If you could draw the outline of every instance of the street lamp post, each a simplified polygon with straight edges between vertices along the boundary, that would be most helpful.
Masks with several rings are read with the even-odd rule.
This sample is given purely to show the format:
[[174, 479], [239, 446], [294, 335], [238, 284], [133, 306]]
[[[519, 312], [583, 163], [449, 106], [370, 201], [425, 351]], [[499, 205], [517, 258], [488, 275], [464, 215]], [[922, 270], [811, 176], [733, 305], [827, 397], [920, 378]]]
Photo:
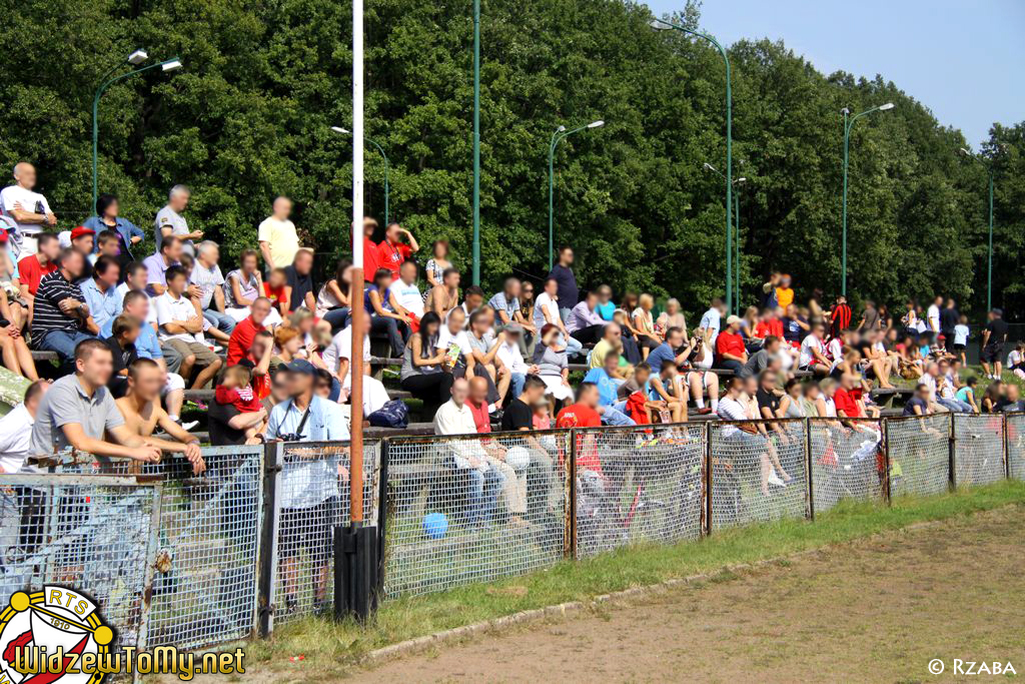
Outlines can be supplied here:
[[720, 53], [725, 63], [726, 89], [726, 137], [727, 141], [726, 160], [726, 254], [727, 258], [726, 263], [727, 268], [726, 281], [726, 306], [728, 311], [732, 309], [732, 254], [731, 241], [732, 185], [732, 114], [730, 64], [726, 50], [715, 39], [708, 35], [665, 20], [655, 19], [648, 24], [656, 30], [676, 30], [705, 39], [716, 47]]
[[[735, 269], [734, 267], [735, 280], [730, 284], [735, 293], [735, 312], [739, 315], [740, 311], [741, 271], [740, 267], [741, 263], [740, 254], [740, 185], [747, 182], [746, 177], [735, 178], [732, 183], [736, 188], [734, 195], [734, 205], [735, 224], [734, 228], [735, 248], [735, 253], [733, 245], [728, 244], [729, 252], [735, 255]], [[703, 165], [705, 169], [713, 172], [725, 181], [726, 177], [711, 164], [706, 162]], [[728, 243], [730, 242], [728, 234]]]
[[988, 230], [988, 258], [987, 281], [987, 311], [992, 310], [992, 286], [993, 252], [994, 214], [994, 176], [992, 166], [973, 154], [967, 148], [960, 148], [960, 152], [970, 159], [974, 160], [983, 165], [987, 172], [988, 178], [989, 225]]
[[850, 132], [856, 120], [861, 117], [876, 111], [885, 111], [894, 108], [892, 101], [861, 112], [850, 118], [850, 109], [846, 107], [841, 110], [844, 116], [843, 178], [842, 205], [842, 293], [846, 298], [847, 276], [847, 202], [848, 180], [849, 140]]
[[560, 125], [552, 135], [549, 150], [549, 218], [548, 244], [549, 266], [549, 273], [552, 269], [554, 264], [553, 259], [554, 250], [553, 213], [554, 179], [554, 154], [558, 143], [569, 136], [582, 131], [603, 126], [604, 120], [597, 120], [585, 125], [568, 131], [564, 126]]
[[[164, 72], [176, 70], [182, 66], [181, 62], [178, 56], [168, 60], [137, 69], [115, 77], [109, 78], [121, 65], [118, 65], [104, 74], [101, 84], [95, 92], [92, 108], [92, 206], [95, 214], [98, 195], [98, 105], [103, 92], [114, 83], [129, 77], [160, 66]], [[140, 64], [148, 58], [148, 54], [142, 50], [135, 50], [126, 61], [133, 66]]]
[[[364, 141], [374, 146], [380, 154], [384, 162], [384, 186], [385, 208], [385, 226], [389, 225], [390, 221], [390, 198], [390, 186], [389, 182], [390, 166], [389, 160], [382, 146], [371, 138], [364, 136]], [[336, 126], [332, 126], [331, 130], [337, 133], [351, 135], [351, 131], [343, 127]]]
[[472, 262], [473, 266], [473, 284], [479, 286], [480, 282], [480, 133], [480, 0], [474, 0], [473, 13], [474, 40], [473, 75], [473, 226]]

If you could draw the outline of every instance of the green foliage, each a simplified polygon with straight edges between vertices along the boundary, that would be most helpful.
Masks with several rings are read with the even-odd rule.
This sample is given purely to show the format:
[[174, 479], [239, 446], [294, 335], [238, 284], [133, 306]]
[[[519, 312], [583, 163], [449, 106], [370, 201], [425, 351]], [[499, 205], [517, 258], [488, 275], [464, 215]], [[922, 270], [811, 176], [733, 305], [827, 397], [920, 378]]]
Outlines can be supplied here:
[[[0, 165], [31, 160], [64, 228], [84, 220], [90, 205], [91, 101], [100, 77], [138, 46], [157, 59], [180, 55], [186, 68], [166, 75], [156, 69], [120, 82], [105, 92], [100, 107], [100, 188], [120, 194], [125, 215], [147, 228], [172, 183], [188, 183], [194, 190], [190, 221], [222, 243], [230, 256], [255, 243], [255, 228], [277, 193], [297, 200], [297, 225], [319, 252], [345, 253], [351, 206], [351, 138], [334, 135], [328, 126], [351, 122], [351, 21], [348, 4], [324, 0], [23, 0], [0, 36], [0, 72], [6, 76], [0, 95]], [[651, 31], [647, 7], [618, 0], [485, 0], [482, 10], [482, 273], [490, 290], [509, 272], [538, 277], [547, 263], [547, 149], [552, 130], [604, 118], [607, 126], [576, 135], [560, 144], [556, 158], [556, 239], [578, 249], [581, 282], [673, 294], [694, 312], [724, 288], [724, 184], [701, 164], [725, 165], [723, 63], [715, 48], [677, 33]], [[771, 267], [790, 271], [803, 295], [814, 286], [835, 294], [840, 284], [840, 205], [843, 105], [857, 111], [892, 100], [897, 108], [861, 119], [852, 132], [849, 207], [851, 292], [889, 302], [942, 290], [981, 308], [985, 301], [986, 169], [955, 154], [965, 143], [961, 132], [940, 126], [928, 109], [880, 77], [861, 81], [841, 72], [825, 77], [780, 43], [760, 41], [732, 45], [735, 175], [748, 177], [741, 196], [744, 303], [751, 303], [760, 277]], [[391, 212], [426, 245], [442, 236], [452, 242], [457, 264], [469, 268], [471, 220], [472, 1], [367, 0], [366, 134], [381, 143], [391, 160]], [[1011, 127], [996, 125], [984, 151], [998, 182], [994, 302], [1018, 310], [1025, 298], [1022, 257], [1024, 123]], [[368, 209], [383, 216], [383, 165], [375, 149], [367, 147]], [[690, 2], [678, 20], [697, 24], [697, 6]]]

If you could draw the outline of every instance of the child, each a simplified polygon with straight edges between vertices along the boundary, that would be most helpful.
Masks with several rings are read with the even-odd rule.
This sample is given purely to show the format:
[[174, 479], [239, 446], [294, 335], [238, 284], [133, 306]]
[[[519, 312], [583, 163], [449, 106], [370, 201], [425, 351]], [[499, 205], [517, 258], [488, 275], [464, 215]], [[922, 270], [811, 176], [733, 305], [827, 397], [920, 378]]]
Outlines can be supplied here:
[[975, 400], [975, 392], [978, 381], [974, 376], [968, 378], [965, 385], [958, 389], [955, 395], [956, 399], [971, 406], [974, 413], [979, 413], [980, 410]]
[[1014, 372], [1017, 377], [1025, 379], [1025, 343], [1020, 343], [1008, 353], [1006, 364], [1006, 370]]
[[115, 399], [123, 397], [127, 389], [127, 382], [128, 370], [131, 365], [138, 357], [135, 343], [140, 333], [141, 322], [131, 316], [122, 314], [115, 318], [112, 325], [112, 335], [104, 341], [111, 350], [113, 358], [113, 371], [108, 384], [111, 394]]
[[674, 363], [664, 363], [658, 377], [649, 377], [650, 390], [648, 395], [652, 401], [664, 403], [664, 407], [659, 410], [660, 423], [673, 423], [686, 422], [687, 416], [687, 404], [686, 395], [682, 390], [679, 384], [678, 370]]
[[970, 330], [968, 324], [968, 319], [966, 315], [960, 315], [959, 324], [954, 327], [954, 335], [953, 348], [955, 355], [959, 355], [962, 365], [966, 365], [966, 350], [967, 344], [970, 334]]
[[[248, 413], [259, 412], [262, 408], [262, 404], [251, 386], [252, 375], [249, 369], [241, 365], [235, 365], [226, 369], [221, 383], [215, 388], [215, 401], [219, 404], [224, 405], [231, 404], [242, 413]], [[266, 421], [258, 425], [247, 429], [245, 434], [247, 440], [266, 431]]]
[[283, 268], [275, 268], [270, 274], [267, 281], [263, 283], [264, 291], [264, 295], [272, 302], [272, 306], [278, 310], [282, 317], [288, 316], [289, 310], [289, 297], [287, 291], [287, 274]]
[[[100, 255], [107, 255], [112, 257], [120, 263], [120, 236], [116, 231], [110, 230], [102, 230], [97, 237], [97, 247], [98, 251], [88, 256], [90, 263], [94, 265]], [[124, 273], [121, 274], [123, 279]]]
[[[532, 424], [534, 430], [539, 431], [551, 430], [550, 406], [546, 398], [542, 398], [533, 408]], [[558, 451], [555, 435], [541, 435], [538, 442], [548, 451], [553, 453]]]

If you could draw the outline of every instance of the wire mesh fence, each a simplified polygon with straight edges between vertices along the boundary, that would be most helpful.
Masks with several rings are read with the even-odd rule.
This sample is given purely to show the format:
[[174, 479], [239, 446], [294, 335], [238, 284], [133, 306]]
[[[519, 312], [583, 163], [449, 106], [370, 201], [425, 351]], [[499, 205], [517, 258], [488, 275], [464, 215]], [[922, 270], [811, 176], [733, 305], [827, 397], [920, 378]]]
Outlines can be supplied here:
[[908, 494], [919, 495], [931, 495], [943, 493], [949, 489], [950, 475], [950, 414], [936, 414], [927, 416], [914, 416], [886, 419], [884, 425], [888, 457], [890, 464], [890, 497]]
[[1021, 413], [1006, 414], [1005, 423], [1007, 446], [1008, 476], [1015, 479], [1025, 480], [1025, 414]]
[[582, 559], [629, 543], [652, 542], [667, 544], [699, 537], [701, 532], [703, 495], [702, 478], [705, 449], [705, 428], [698, 423], [622, 428], [599, 428], [575, 430], [576, 556]]
[[782, 518], [803, 517], [807, 511], [807, 436], [805, 420], [779, 420], [775, 421], [746, 421], [734, 423], [714, 423], [709, 425], [711, 476], [711, 528], [727, 527]]
[[[333, 598], [333, 529], [339, 525], [348, 525], [350, 521], [350, 479], [351, 456], [348, 442], [297, 442], [278, 445], [277, 463], [280, 468], [275, 486], [275, 536], [270, 603], [274, 608], [274, 624], [283, 624], [304, 616], [329, 613]], [[376, 524], [378, 508], [378, 478], [380, 471], [380, 441], [366, 440], [363, 451], [363, 512], [367, 526]]]
[[969, 415], [957, 414], [952, 416], [953, 424], [955, 475], [955, 485], [960, 486], [968, 486], [992, 483], [1005, 477], [1004, 450], [1004, 423], [1002, 414], [978, 415]]
[[388, 525], [386, 543], [384, 590], [386, 595], [422, 594], [464, 584], [520, 574], [554, 564], [564, 556], [568, 496], [565, 463], [569, 455], [570, 434], [567, 430], [538, 433], [481, 435], [435, 438], [395, 438], [388, 445]]
[[880, 420], [862, 419], [851, 419], [813, 418], [808, 420], [808, 434], [810, 451], [812, 495], [811, 500], [815, 513], [824, 512], [843, 500], [877, 501], [885, 497], [885, 462], [882, 449], [883, 428]]
[[66, 585], [90, 594], [97, 603], [106, 621], [117, 629], [120, 647], [149, 645], [146, 635], [160, 505], [161, 487], [153, 483], [140, 484], [134, 478], [50, 474], [0, 476], [0, 549], [4, 569], [0, 576], [0, 598], [5, 604], [15, 591], [35, 592], [47, 584]]

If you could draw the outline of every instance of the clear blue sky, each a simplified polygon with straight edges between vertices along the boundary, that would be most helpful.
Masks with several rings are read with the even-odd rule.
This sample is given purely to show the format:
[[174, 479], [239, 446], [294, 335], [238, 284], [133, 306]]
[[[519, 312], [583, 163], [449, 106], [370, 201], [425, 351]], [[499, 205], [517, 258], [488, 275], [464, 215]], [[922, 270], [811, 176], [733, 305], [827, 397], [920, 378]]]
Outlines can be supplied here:
[[[992, 122], [1010, 125], [1025, 119], [1025, 0], [741, 0], [705, 0], [701, 8], [701, 27], [729, 45], [741, 38], [783, 40], [787, 47], [803, 56], [825, 75], [839, 69], [872, 79], [878, 73], [930, 109], [941, 124], [959, 128], [974, 149], [987, 137]], [[647, 0], [655, 16], [683, 9], [683, 0]]]

